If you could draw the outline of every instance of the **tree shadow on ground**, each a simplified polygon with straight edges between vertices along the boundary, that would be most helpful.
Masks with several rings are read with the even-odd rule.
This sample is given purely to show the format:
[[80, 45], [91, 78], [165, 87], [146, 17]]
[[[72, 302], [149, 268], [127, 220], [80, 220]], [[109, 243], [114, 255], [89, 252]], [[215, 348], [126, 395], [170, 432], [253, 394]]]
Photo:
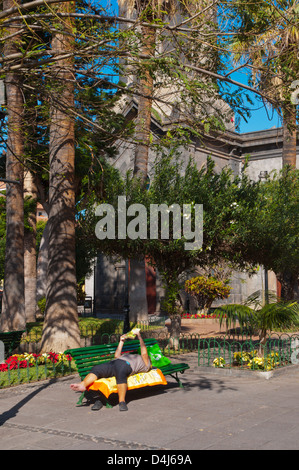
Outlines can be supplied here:
[[205, 390], [216, 391], [217, 393], [221, 393], [227, 390], [238, 391], [236, 387], [227, 386], [227, 383], [222, 380], [218, 378], [212, 379], [205, 377], [199, 377], [195, 380], [193, 379], [188, 381], [187, 378], [185, 381], [181, 379], [183, 383], [183, 388], [179, 387], [176, 382], [168, 382], [167, 388], [171, 393], [178, 392], [188, 393], [190, 391], [196, 389], [199, 391]]
[[50, 380], [45, 384], [41, 385], [37, 388], [34, 389], [31, 393], [27, 394], [24, 398], [11, 408], [0, 415], [0, 426], [4, 425], [8, 420], [15, 417], [18, 413], [21, 408], [32, 399], [39, 393], [51, 385], [57, 382], [57, 379], [54, 378]]

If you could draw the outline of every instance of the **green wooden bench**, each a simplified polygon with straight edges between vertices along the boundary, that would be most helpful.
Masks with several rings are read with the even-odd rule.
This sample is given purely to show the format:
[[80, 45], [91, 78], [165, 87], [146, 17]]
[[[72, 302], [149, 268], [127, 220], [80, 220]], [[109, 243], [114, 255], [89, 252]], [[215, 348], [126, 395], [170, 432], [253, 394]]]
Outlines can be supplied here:
[[12, 355], [13, 351], [19, 346], [22, 336], [25, 331], [26, 330], [17, 330], [19, 331], [4, 332], [0, 332], [0, 341], [4, 342], [5, 352], [5, 356], [6, 358]]
[[[70, 354], [74, 360], [81, 380], [83, 380], [90, 371], [93, 366], [103, 362], [107, 362], [114, 359], [114, 354], [119, 343], [112, 343], [110, 344], [93, 346], [66, 350], [64, 354]], [[182, 389], [183, 385], [178, 376], [179, 373], [184, 373], [185, 370], [189, 369], [189, 365], [185, 363], [171, 363], [161, 367], [159, 367], [164, 376], [169, 375], [176, 380]], [[122, 352], [127, 353], [137, 354], [140, 346], [139, 340], [128, 340], [123, 344]], [[156, 339], [149, 338], [144, 340], [146, 347], [152, 346], [158, 343]], [[81, 405], [85, 392], [81, 394], [81, 395], [77, 405]], [[106, 407], [110, 407], [108, 400]]]

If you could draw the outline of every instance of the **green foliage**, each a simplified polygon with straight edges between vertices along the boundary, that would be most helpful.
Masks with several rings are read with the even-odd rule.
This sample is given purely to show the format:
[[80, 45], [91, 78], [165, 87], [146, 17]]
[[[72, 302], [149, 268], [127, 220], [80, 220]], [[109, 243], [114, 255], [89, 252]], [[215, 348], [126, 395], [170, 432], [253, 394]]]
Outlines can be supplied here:
[[172, 316], [180, 313], [180, 308], [178, 304], [178, 295], [181, 288], [180, 284], [177, 279], [172, 277], [165, 271], [162, 272], [163, 287], [165, 290], [165, 296], [162, 302], [162, 309], [170, 316]]
[[235, 234], [232, 240], [232, 249], [237, 253], [241, 253], [245, 260], [254, 264], [263, 264], [267, 269], [272, 270], [277, 274], [289, 271], [296, 277], [299, 273], [299, 246], [298, 242], [299, 224], [299, 170], [285, 167], [279, 172], [274, 172], [264, 184], [259, 184], [249, 197], [240, 202], [234, 213], [234, 226]]
[[221, 324], [225, 321], [227, 328], [235, 325], [237, 320], [242, 330], [245, 328], [250, 328], [259, 332], [260, 342], [264, 344], [267, 333], [277, 329], [287, 329], [299, 326], [299, 307], [297, 302], [285, 302], [280, 300], [278, 301], [267, 303], [263, 305], [260, 299], [259, 293], [253, 293], [244, 304], [232, 304], [219, 307], [214, 313], [219, 319]]
[[37, 303], [40, 311], [42, 315], [44, 315], [46, 307], [46, 299], [45, 297], [41, 297], [43, 298], [39, 299]]
[[[251, 266], [244, 261], [240, 253], [234, 253], [231, 249], [231, 242], [235, 240], [237, 223], [234, 219], [236, 212], [236, 206], [254, 206], [258, 186], [243, 175], [241, 179], [234, 176], [228, 168], [216, 174], [213, 161], [209, 158], [205, 167], [199, 170], [191, 159], [184, 168], [178, 152], [174, 145], [169, 155], [160, 148], [160, 154], [150, 175], [151, 185], [145, 192], [129, 172], [124, 179], [113, 169], [106, 167], [102, 173], [102, 191], [92, 191], [79, 220], [83, 243], [93, 244], [100, 251], [106, 254], [120, 256], [124, 258], [147, 259], [158, 269], [167, 292], [164, 307], [168, 313], [177, 311], [176, 301], [179, 290], [179, 277], [181, 273], [195, 266], [206, 266], [224, 259], [230, 260], [233, 267], [247, 268]], [[162, 238], [161, 225], [159, 223], [157, 239], [150, 239], [150, 204], [179, 205], [182, 211], [184, 204], [190, 204], [193, 231], [195, 224], [195, 204], [203, 204], [203, 246], [197, 250], [185, 250], [185, 238], [175, 239], [173, 235], [171, 217], [169, 224], [169, 239]], [[117, 206], [119, 194], [127, 197], [127, 207], [134, 203], [143, 204], [147, 211], [147, 238], [138, 237], [135, 241], [127, 237], [121, 240], [117, 236], [119, 224]], [[102, 202], [109, 203], [115, 208], [116, 234], [115, 239], [98, 240], [95, 235], [95, 226], [98, 220], [95, 214], [95, 207]], [[127, 216], [127, 224], [133, 219]]]

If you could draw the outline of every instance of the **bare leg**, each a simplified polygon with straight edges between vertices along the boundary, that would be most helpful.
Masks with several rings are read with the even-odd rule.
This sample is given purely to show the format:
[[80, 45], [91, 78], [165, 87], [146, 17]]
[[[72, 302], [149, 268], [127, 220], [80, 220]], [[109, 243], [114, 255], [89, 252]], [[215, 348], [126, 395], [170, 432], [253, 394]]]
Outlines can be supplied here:
[[122, 383], [124, 384], [118, 384], [117, 387], [118, 395], [119, 399], [119, 403], [121, 402], [125, 402], [125, 400], [127, 389], [127, 383]]
[[72, 390], [77, 391], [83, 392], [93, 383], [97, 380], [97, 376], [95, 374], [91, 373], [89, 374], [88, 374], [82, 382], [78, 384], [71, 384], [70, 387]]

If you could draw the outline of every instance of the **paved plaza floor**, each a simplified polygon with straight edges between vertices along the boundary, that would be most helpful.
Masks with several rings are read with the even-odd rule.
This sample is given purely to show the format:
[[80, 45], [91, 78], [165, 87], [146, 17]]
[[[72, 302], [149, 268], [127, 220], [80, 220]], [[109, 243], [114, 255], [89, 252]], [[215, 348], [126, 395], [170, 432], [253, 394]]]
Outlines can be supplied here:
[[159, 452], [191, 451], [212, 450], [299, 450], [299, 369], [295, 368], [282, 375], [274, 375], [268, 380], [252, 375], [225, 375], [198, 367], [196, 352], [174, 360], [188, 362], [191, 368], [182, 375], [183, 389], [179, 388], [175, 380], [167, 376], [168, 385], [141, 389], [128, 392], [128, 412], [120, 412], [117, 405], [113, 409], [104, 408], [99, 411], [92, 411], [90, 406], [76, 407], [79, 394], [70, 390], [70, 384], [78, 380], [78, 376], [20, 386], [0, 391], [0, 450], [106, 450], [105, 458], [116, 458], [117, 452], [132, 451], [142, 456]]

